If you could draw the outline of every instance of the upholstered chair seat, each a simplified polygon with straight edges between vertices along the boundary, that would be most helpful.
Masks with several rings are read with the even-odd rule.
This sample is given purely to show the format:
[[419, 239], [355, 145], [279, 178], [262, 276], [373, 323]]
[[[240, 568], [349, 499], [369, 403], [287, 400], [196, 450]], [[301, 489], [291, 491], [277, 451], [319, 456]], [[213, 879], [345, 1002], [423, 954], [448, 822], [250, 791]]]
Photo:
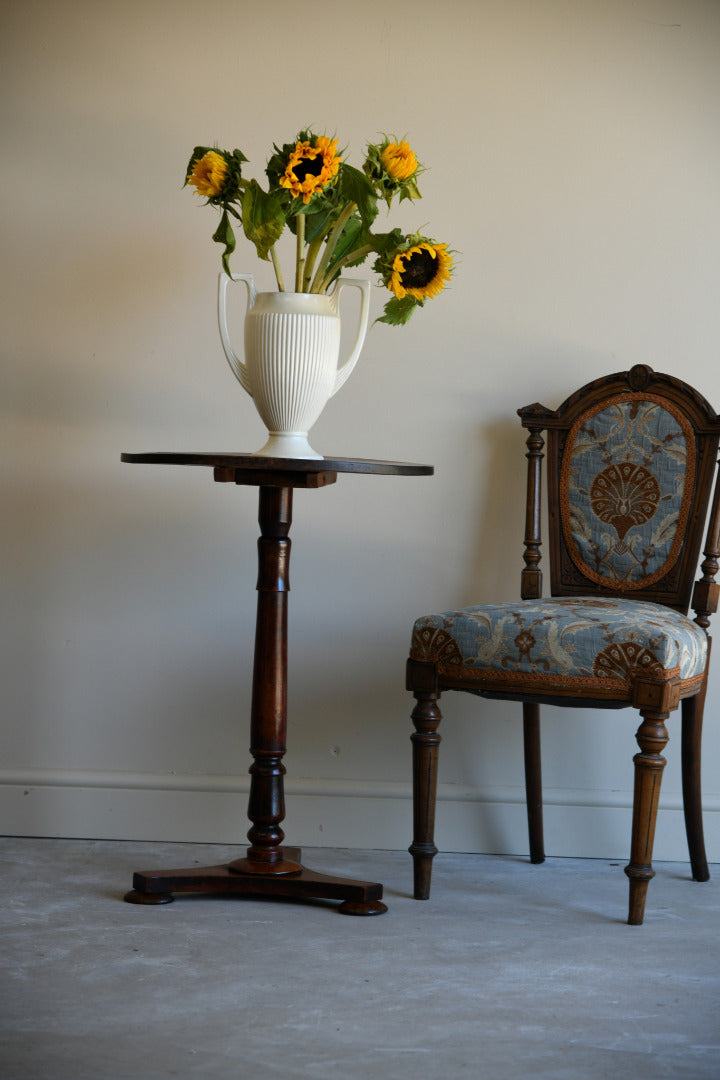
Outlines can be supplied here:
[[502, 688], [510, 679], [514, 688], [542, 692], [562, 681], [565, 686], [597, 696], [606, 693], [626, 701], [636, 675], [651, 672], [662, 680], [680, 678], [684, 690], [695, 693], [702, 681], [707, 657], [707, 634], [684, 614], [650, 602], [606, 597], [551, 597], [543, 599], [478, 605], [419, 618], [414, 624], [410, 656], [417, 661], [432, 661], [444, 675], [461, 677], [471, 683], [473, 674]]

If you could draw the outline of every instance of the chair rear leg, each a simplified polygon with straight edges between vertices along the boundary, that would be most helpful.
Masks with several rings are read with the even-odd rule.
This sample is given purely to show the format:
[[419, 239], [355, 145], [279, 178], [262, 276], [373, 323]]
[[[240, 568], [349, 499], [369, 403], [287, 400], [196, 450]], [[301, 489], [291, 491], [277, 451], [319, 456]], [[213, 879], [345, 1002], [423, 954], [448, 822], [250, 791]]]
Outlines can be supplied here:
[[682, 700], [682, 749], [681, 747], [683, 799], [686, 832], [693, 878], [697, 881], [708, 881], [710, 876], [705, 849], [702, 812], [701, 775], [701, 745], [705, 691], [705, 685], [696, 696]]
[[431, 881], [432, 861], [437, 852], [434, 842], [434, 828], [436, 797], [438, 750], [441, 738], [437, 731], [442, 715], [438, 705], [439, 693], [415, 690], [414, 694], [417, 703], [411, 715], [416, 729], [411, 738], [413, 745], [413, 816], [414, 822], [413, 841], [409, 849], [414, 861], [414, 899], [425, 900], [429, 898]]
[[523, 702], [524, 761], [530, 856], [531, 863], [538, 864], [545, 861], [543, 827], [542, 781], [540, 729], [540, 708], [538, 704]]
[[651, 862], [662, 774], [666, 761], [661, 752], [669, 741], [664, 721], [668, 718], [669, 712], [641, 710], [643, 721], [637, 732], [636, 737], [641, 751], [634, 756], [635, 770], [635, 780], [631, 850], [630, 862], [624, 869], [630, 880], [630, 890], [628, 924], [641, 925], [643, 921], [648, 884], [655, 874]]

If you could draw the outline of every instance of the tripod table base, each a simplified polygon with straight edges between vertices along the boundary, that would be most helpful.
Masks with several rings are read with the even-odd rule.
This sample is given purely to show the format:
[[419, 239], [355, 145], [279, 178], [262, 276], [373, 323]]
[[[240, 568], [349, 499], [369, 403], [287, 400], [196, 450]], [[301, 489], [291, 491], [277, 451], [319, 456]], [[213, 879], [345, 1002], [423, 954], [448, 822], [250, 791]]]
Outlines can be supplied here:
[[[133, 877], [133, 889], [123, 897], [128, 903], [143, 904], [160, 904], [172, 902], [175, 895], [186, 893], [225, 895], [281, 897], [301, 900], [319, 898], [343, 901], [337, 909], [341, 914], [366, 916], [381, 914], [388, 910], [382, 900], [383, 888], [382, 884], [320, 874], [302, 866], [295, 872], [248, 873], [232, 868], [241, 864], [223, 864], [215, 866], [142, 872], [136, 872]], [[300, 864], [300, 850], [293, 848], [284, 848], [285, 861]]]

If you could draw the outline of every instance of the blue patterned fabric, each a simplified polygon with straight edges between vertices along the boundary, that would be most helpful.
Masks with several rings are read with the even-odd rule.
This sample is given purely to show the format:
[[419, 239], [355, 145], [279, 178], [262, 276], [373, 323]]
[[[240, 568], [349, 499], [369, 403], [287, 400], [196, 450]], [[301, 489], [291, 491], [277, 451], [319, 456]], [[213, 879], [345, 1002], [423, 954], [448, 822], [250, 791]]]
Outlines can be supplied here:
[[512, 675], [530, 684], [557, 683], [559, 679], [578, 686], [628, 689], [639, 672], [655, 673], [661, 679], [677, 675], [684, 680], [692, 680], [703, 674], [707, 653], [707, 638], [704, 630], [686, 616], [662, 605], [625, 599], [585, 597], [552, 597], [544, 599], [480, 605], [422, 617], [415, 622], [411, 651], [413, 659], [435, 661], [442, 673], [496, 677]]
[[586, 413], [571, 430], [567, 442], [561, 480], [560, 500], [564, 534], [571, 558], [587, 578], [606, 587], [624, 590], [645, 587], [669, 571], [677, 557], [684, 531], [691, 486], [685, 484], [686, 472], [693, 467], [694, 445], [686, 418], [665, 401], [641, 394], [625, 394]]

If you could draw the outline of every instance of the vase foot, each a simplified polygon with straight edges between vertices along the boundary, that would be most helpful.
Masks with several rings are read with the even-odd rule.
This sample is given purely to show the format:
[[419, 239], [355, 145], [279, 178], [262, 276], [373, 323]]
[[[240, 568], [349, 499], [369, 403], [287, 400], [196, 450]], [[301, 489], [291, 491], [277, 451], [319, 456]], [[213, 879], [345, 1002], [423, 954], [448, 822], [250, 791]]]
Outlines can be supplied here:
[[260, 456], [276, 458], [290, 458], [310, 460], [322, 460], [323, 456], [315, 451], [310, 445], [306, 433], [277, 433], [269, 432], [269, 438], [263, 447], [255, 452], [253, 456]]

